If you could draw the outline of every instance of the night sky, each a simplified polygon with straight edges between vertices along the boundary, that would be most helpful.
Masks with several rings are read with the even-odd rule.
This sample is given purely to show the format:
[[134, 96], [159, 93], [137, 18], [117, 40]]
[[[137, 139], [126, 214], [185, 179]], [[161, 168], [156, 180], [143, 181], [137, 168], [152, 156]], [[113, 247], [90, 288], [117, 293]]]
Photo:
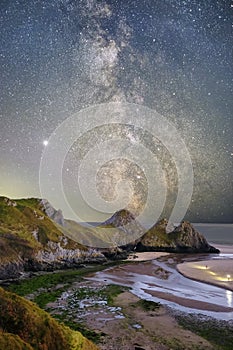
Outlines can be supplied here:
[[[233, 222], [233, 56], [233, 1], [161, 0], [157, 1], [129, 0], [102, 1], [92, 0], [0, 1], [1, 32], [0, 59], [1, 63], [0, 82], [0, 194], [14, 198], [25, 197], [40, 197], [39, 180], [40, 161], [44, 150], [50, 147], [49, 137], [59, 125], [69, 117], [87, 107], [102, 103], [125, 102], [137, 104], [154, 110], [175, 126], [185, 143], [191, 157], [194, 174], [193, 197], [185, 218], [195, 222]], [[98, 142], [99, 138], [112, 132], [108, 127], [82, 136], [72, 146], [64, 163], [63, 174], [65, 190], [74, 207], [76, 190], [73, 177], [77, 176], [82, 150], [86, 154]], [[100, 186], [105, 187], [103, 178], [111, 168], [114, 175], [110, 182], [126, 176], [127, 161], [108, 163], [109, 169], [101, 168], [97, 176], [103, 175]], [[139, 133], [129, 126], [117, 128], [117, 133], [129, 140], [140, 140], [148, 138], [151, 144], [150, 135]], [[137, 173], [136, 191], [146, 180], [136, 167], [132, 167]], [[143, 200], [143, 195], [137, 195], [137, 200]], [[54, 206], [63, 208], [57, 201]], [[165, 158], [159, 159], [162, 165]], [[172, 198], [172, 185], [169, 192]]]

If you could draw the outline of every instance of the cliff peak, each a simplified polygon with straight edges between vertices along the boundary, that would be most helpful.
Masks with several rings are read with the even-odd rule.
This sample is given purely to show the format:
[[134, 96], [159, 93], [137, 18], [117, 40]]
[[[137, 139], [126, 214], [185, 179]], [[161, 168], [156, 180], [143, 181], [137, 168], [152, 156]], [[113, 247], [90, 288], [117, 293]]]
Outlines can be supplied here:
[[127, 225], [131, 223], [136, 220], [136, 218], [129, 210], [125, 209], [121, 209], [113, 214], [112, 216], [103, 223], [100, 225], [103, 226], [122, 227]]

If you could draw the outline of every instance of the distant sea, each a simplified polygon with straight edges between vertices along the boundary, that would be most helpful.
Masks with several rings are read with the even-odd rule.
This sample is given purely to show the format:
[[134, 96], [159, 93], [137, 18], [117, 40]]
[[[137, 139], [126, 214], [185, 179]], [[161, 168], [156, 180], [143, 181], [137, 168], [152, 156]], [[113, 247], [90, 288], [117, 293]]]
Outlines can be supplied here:
[[229, 245], [233, 245], [233, 224], [211, 224], [197, 223], [193, 223], [194, 227], [198, 230], [197, 231], [204, 235], [208, 242], [214, 243], [217, 244]]

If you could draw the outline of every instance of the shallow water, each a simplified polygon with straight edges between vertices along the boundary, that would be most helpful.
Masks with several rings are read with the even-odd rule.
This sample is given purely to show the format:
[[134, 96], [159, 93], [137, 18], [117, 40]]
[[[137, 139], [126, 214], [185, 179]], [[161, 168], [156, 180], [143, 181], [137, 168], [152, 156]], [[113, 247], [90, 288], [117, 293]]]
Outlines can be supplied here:
[[153, 296], [153, 291], [167, 293], [177, 297], [205, 302], [222, 307], [233, 307], [233, 292], [222, 288], [199, 282], [191, 280], [183, 276], [174, 268], [169, 266], [164, 262], [160, 262], [156, 260], [145, 263], [148, 264], [153, 264], [152, 268], [158, 266], [171, 273], [166, 281], [155, 276], [151, 276], [130, 271], [130, 265], [128, 265], [128, 269], [124, 271], [124, 275], [123, 277], [114, 273], [114, 269], [108, 269], [104, 271], [98, 272], [92, 277], [87, 279], [107, 283], [105, 284], [118, 284], [130, 287], [133, 294], [134, 294], [143, 299], [154, 301], [181, 311], [184, 311], [188, 313], [196, 313], [214, 317], [215, 318], [225, 320], [229, 320], [233, 319], [233, 311], [229, 312], [220, 312], [203, 310], [182, 306], [175, 302], [173, 302]]

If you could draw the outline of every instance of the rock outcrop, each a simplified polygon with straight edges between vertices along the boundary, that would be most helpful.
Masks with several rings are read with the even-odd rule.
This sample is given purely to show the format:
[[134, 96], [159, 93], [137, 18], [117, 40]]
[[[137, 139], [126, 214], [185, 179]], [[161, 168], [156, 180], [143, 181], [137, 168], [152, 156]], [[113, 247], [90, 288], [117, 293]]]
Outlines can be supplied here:
[[[190, 253], [219, 253], [217, 249], [209, 245], [205, 238], [188, 222], [183, 222], [171, 232], [167, 233], [167, 220], [163, 219], [146, 232], [141, 225], [130, 212], [124, 209], [117, 212], [109, 219], [99, 226], [92, 228], [85, 228], [77, 223], [64, 219], [61, 211], [53, 208], [48, 201], [34, 198], [18, 200], [11, 200], [5, 197], [0, 197], [0, 279], [18, 278], [27, 271], [49, 270], [74, 267], [87, 262], [105, 262], [106, 258], [117, 259], [125, 258], [128, 251], [160, 251]], [[85, 245], [78, 243], [82, 241]]]
[[[219, 250], [209, 245], [204, 236], [197, 231], [189, 222], [185, 221], [175, 228], [174, 226], [172, 231], [168, 230], [168, 222], [166, 219], [162, 219], [146, 232], [145, 230], [133, 215], [127, 210], [123, 209], [123, 210], [118, 211], [100, 226], [103, 227], [114, 227], [124, 232], [125, 235], [132, 237], [132, 242], [122, 245], [120, 250], [113, 249], [106, 253], [106, 256], [111, 257], [123, 256], [122, 251], [162, 251], [184, 253], [219, 253]], [[134, 239], [135, 235], [137, 239]]]
[[166, 219], [163, 219], [156, 224], [150, 229], [141, 237], [139, 241], [135, 242], [135, 250], [140, 251], [154, 251], [164, 251], [182, 253], [219, 253], [219, 250], [209, 245], [207, 241], [204, 236], [200, 233], [188, 222], [184, 221], [177, 227], [171, 232], [167, 233], [166, 227], [168, 223]]
[[48, 217], [46, 211], [47, 209], [60, 223], [63, 217], [59, 214], [62, 212], [57, 211], [47, 204], [46, 210], [40, 199], [25, 199], [12, 201], [5, 197], [0, 197], [0, 280], [18, 278], [26, 272], [43, 270], [48, 271], [55, 269], [74, 267], [87, 262], [96, 262], [107, 261], [103, 254], [95, 249], [88, 248], [81, 244], [65, 236], [63, 232], [55, 222]]
[[101, 223], [101, 226], [118, 227], [123, 227], [134, 222], [135, 222], [135, 217], [131, 212], [126, 209], [123, 209], [116, 212], [108, 219], [105, 222]]
[[[142, 236], [145, 231], [145, 228], [141, 225], [139, 221], [137, 221], [134, 215], [127, 210], [126, 209], [122, 209], [113, 214], [109, 219], [100, 225], [99, 226], [99, 227], [104, 228], [112, 228], [117, 229], [115, 234], [116, 240], [117, 243], [118, 241], [118, 246], [125, 244], [122, 242], [132, 242]], [[118, 229], [118, 233], [117, 235], [117, 231]]]
[[41, 207], [43, 211], [43, 207], [47, 216], [51, 218], [54, 222], [62, 226], [66, 225], [65, 224], [65, 221], [61, 210], [56, 210], [46, 199], [42, 199], [41, 201], [40, 199], [40, 204], [43, 206]]

